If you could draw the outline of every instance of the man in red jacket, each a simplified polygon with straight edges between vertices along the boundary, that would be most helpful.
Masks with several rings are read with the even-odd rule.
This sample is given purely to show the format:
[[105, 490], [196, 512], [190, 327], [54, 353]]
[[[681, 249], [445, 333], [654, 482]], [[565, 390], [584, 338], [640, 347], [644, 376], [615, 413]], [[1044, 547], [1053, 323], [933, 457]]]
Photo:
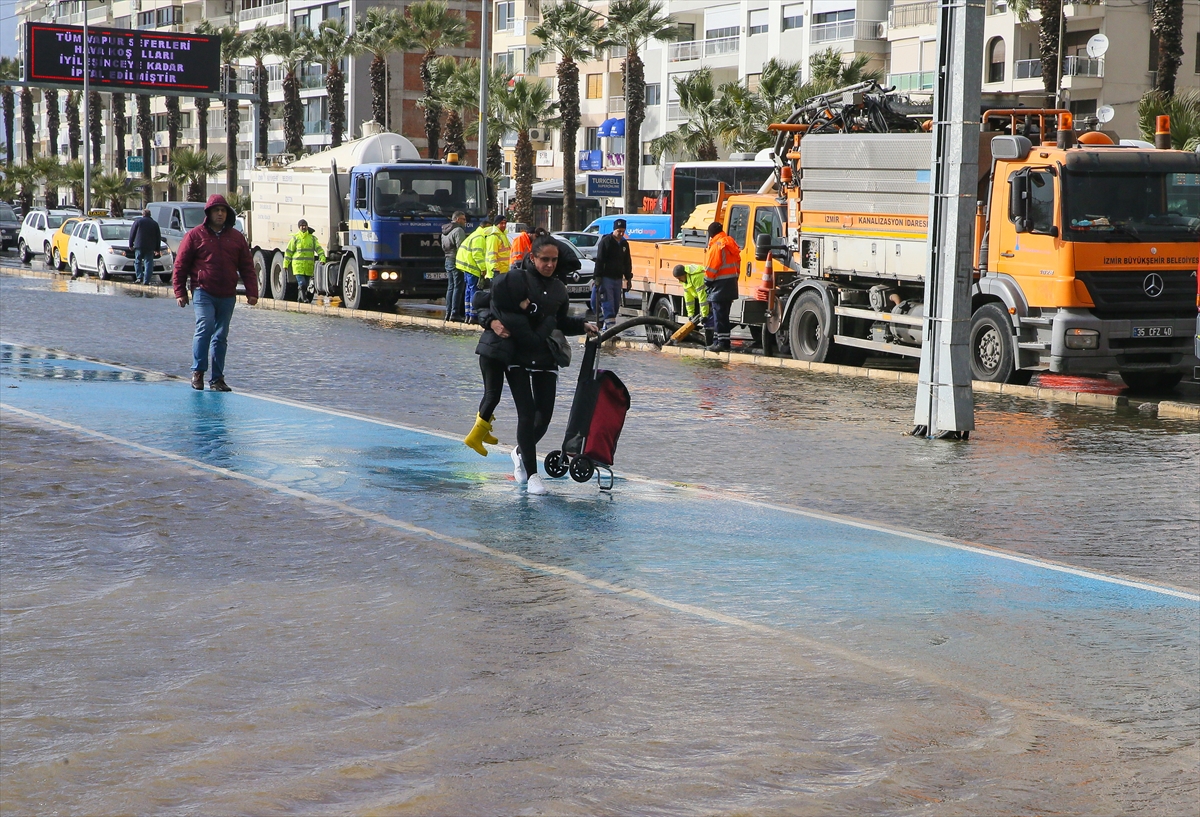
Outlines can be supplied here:
[[216, 391], [230, 392], [223, 375], [230, 322], [236, 300], [236, 291], [239, 275], [244, 283], [248, 305], [254, 306], [258, 300], [257, 278], [247, 240], [234, 226], [235, 214], [222, 196], [214, 194], [207, 200], [205, 222], [189, 231], [181, 243], [176, 257], [173, 275], [174, 293], [181, 308], [189, 304], [189, 287], [193, 290], [196, 325], [193, 347], [192, 387], [197, 390], [204, 389], [204, 375], [211, 357], [212, 375], [209, 386]]

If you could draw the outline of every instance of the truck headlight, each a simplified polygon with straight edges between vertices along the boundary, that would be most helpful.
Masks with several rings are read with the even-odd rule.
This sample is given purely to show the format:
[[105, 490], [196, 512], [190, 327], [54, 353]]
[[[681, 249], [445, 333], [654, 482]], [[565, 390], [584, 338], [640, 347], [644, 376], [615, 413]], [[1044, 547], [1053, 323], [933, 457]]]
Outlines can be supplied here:
[[1090, 350], [1097, 349], [1099, 344], [1099, 333], [1097, 330], [1074, 328], [1066, 330], [1064, 342], [1067, 349], [1076, 350]]

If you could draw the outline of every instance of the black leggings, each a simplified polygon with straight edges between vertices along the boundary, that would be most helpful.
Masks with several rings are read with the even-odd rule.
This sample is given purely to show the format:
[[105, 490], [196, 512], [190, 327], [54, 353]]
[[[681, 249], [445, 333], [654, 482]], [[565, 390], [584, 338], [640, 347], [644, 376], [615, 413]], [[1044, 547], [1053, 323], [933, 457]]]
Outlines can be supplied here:
[[528, 475], [537, 474], [536, 446], [544, 436], [552, 419], [557, 389], [557, 371], [531, 371], [520, 367], [508, 369], [506, 373], [508, 385], [518, 413], [517, 441], [524, 466]]
[[505, 367], [503, 363], [487, 356], [479, 355], [479, 361], [484, 387], [484, 393], [479, 406], [478, 416], [486, 421], [490, 421], [502, 397]]

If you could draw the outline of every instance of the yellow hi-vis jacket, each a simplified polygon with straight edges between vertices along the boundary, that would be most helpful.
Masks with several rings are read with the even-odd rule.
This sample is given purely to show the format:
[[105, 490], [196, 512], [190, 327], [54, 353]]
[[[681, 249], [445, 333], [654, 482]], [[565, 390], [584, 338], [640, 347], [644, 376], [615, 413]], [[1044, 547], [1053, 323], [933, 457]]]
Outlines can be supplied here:
[[490, 278], [494, 273], [499, 274], [506, 273], [510, 267], [510, 243], [506, 233], [494, 225], [487, 236], [485, 243], [485, 278]]
[[463, 240], [458, 249], [455, 258], [455, 267], [465, 273], [480, 277], [484, 276], [485, 244], [488, 231], [495, 228], [482, 226], [477, 228]]
[[313, 277], [316, 260], [325, 262], [326, 256], [314, 233], [308, 230], [301, 230], [292, 237], [285, 251], [284, 267], [291, 270], [293, 275]]
[[686, 275], [684, 281], [684, 300], [685, 310], [688, 318], [696, 318], [697, 312], [704, 317], [709, 317], [710, 313], [705, 284], [705, 268], [698, 264], [689, 264], [684, 267]]

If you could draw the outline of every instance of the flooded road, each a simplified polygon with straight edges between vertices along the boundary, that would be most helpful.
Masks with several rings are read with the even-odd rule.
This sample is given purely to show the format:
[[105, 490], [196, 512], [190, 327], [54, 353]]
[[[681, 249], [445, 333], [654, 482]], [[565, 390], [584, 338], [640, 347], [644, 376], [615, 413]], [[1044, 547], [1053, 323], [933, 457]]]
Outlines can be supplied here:
[[[464, 433], [479, 395], [473, 338], [238, 307], [226, 374], [237, 395], [198, 394], [153, 372], [187, 375], [193, 314], [167, 299], [54, 291], [48, 282], [0, 279], [2, 340], [89, 355], [151, 371], [149, 375], [7, 349], [0, 400], [27, 413], [4, 412], [3, 809], [4, 813], [466, 813], [629, 814], [1178, 813], [1196, 798], [1198, 438], [1186, 423], [989, 396], [978, 401], [978, 431], [966, 446], [909, 439], [910, 387], [616, 353], [604, 365], [619, 372], [635, 398], [616, 469], [667, 482], [621, 482], [612, 497], [556, 481], [551, 504], [534, 505], [512, 487], [503, 450], [484, 460], [435, 432]], [[896, 527], [980, 543], [1134, 580], [1123, 585], [942, 547]], [[546, 443], [560, 439], [574, 372], [561, 384], [560, 411]], [[507, 399], [499, 411], [498, 436], [511, 444], [513, 412]], [[324, 408], [321, 413], [241, 395], [243, 390]], [[1138, 590], [1137, 581], [1184, 589], [1183, 595]], [[674, 480], [722, 488], [721, 492], [671, 489]], [[834, 512], [869, 521], [845, 528]]]

